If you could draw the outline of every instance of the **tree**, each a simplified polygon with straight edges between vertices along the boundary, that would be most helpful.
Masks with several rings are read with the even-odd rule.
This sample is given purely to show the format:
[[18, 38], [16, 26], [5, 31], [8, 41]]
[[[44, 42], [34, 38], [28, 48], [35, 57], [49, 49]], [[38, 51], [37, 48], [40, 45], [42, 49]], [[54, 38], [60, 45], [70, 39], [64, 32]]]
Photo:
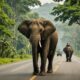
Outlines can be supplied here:
[[54, 0], [52, 1], [59, 2], [64, 0]]
[[[10, 36], [11, 33], [9, 29], [6, 28], [8, 28], [12, 25], [14, 24], [14, 19], [10, 19], [9, 15], [10, 15], [14, 14], [12, 13], [12, 9], [10, 7], [5, 1], [6, 0], [1, 0], [0, 3], [0, 33], [3, 33]], [[8, 16], [7, 12], [10, 13]]]
[[[17, 39], [18, 36], [15, 34], [19, 33], [17, 31], [18, 22], [20, 22], [21, 17], [20, 19], [18, 18], [22, 15], [26, 15], [26, 12], [27, 14], [30, 10], [30, 6], [40, 5], [40, 2], [37, 0], [0, 0], [0, 57], [13, 57], [17, 52], [17, 47], [15, 47], [14, 42], [14, 41], [17, 42], [18, 40], [17, 41], [18, 37]], [[33, 14], [31, 15], [36, 15], [34, 14]]]
[[23, 15], [30, 11], [30, 6], [34, 6], [33, 7], [36, 5], [41, 5], [40, 1], [38, 0], [6, 0], [6, 1], [12, 8], [15, 14], [14, 18], [19, 19], [20, 17], [20, 15], [24, 14]]
[[[3, 55], [3, 57], [8, 55], [9, 54], [11, 53], [9, 53], [11, 49], [11, 45], [10, 47], [11, 43], [11, 41], [9, 42], [8, 40], [12, 40], [9, 38], [12, 38], [12, 34], [13, 35], [10, 29], [11, 27], [15, 22], [15, 20], [9, 17], [13, 15], [13, 12], [11, 8], [5, 1], [6, 0], [1, 0], [0, 3], [0, 57], [2, 57]], [[8, 54], [6, 52], [7, 51], [5, 50], [9, 51]], [[6, 53], [5, 56], [4, 53]], [[8, 50], [8, 49], [9, 49], [9, 50]]]
[[[63, 5], [59, 5], [53, 8], [52, 13], [50, 14], [55, 15], [56, 15], [55, 21], [59, 21], [57, 20], [64, 22], [66, 22], [68, 20], [69, 21], [69, 25], [73, 25], [71, 24], [76, 23], [80, 25], [80, 0], [65, 0], [64, 4]], [[58, 1], [56, 0], [54, 0], [56, 1]], [[59, 1], [61, 0], [58, 0]]]
[[25, 20], [28, 19], [29, 20], [39, 18], [39, 14], [35, 12], [31, 11], [27, 13], [24, 15], [19, 16], [23, 19], [21, 20]]

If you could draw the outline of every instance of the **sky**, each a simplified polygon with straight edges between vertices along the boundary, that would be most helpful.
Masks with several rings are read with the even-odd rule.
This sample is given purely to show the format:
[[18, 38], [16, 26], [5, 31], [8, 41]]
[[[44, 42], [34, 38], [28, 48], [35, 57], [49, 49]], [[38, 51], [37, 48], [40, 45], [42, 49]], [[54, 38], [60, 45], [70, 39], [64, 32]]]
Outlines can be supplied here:
[[[46, 3], [52, 3], [54, 1], [52, 0], [39, 0], [42, 4], [42, 5]], [[64, 0], [60, 2], [60, 4], [64, 4], [62, 3], [66, 0]]]
[[[40, 1], [42, 5], [46, 3], [57, 3], [52, 0], [38, 0]], [[39, 6], [32, 7], [30, 6], [31, 9], [39, 8]], [[64, 1], [59, 2], [59, 4], [64, 4], [62, 3], [66, 0], [62, 0]]]
[[42, 4], [49, 3], [53, 2], [53, 0], [39, 0]]

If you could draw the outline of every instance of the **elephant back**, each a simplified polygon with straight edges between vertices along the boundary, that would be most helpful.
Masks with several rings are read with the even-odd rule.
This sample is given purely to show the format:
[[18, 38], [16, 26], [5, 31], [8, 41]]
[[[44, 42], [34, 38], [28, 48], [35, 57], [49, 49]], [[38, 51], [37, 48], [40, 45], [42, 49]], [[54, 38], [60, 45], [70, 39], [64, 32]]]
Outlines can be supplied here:
[[68, 46], [66, 47], [62, 50], [66, 53], [73, 53], [73, 50], [71, 46]]

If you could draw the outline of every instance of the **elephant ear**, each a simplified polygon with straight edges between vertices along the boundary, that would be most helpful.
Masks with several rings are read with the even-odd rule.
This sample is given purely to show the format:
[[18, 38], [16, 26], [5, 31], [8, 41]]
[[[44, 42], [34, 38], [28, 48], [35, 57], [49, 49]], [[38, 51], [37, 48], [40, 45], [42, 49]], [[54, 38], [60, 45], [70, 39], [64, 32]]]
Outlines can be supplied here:
[[20, 24], [18, 28], [19, 32], [20, 32], [28, 38], [29, 38], [30, 34], [29, 27], [31, 23], [31, 21], [30, 20], [26, 20], [24, 21]]
[[48, 20], [44, 20], [42, 24], [44, 28], [44, 30], [42, 34], [42, 38], [44, 38], [45, 39], [49, 37], [47, 36], [50, 36], [54, 31], [55, 33], [56, 29], [53, 24], [53, 23]]

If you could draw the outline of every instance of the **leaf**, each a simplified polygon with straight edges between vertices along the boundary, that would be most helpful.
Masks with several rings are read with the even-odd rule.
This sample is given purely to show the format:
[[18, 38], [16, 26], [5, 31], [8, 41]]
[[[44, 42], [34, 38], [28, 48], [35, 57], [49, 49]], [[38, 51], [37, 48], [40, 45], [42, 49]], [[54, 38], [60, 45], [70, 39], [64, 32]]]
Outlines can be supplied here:
[[64, 22], [68, 20], [69, 20], [69, 25], [72, 25], [74, 23], [78, 23], [76, 22], [80, 20], [80, 4], [79, 6], [80, 1], [78, 0], [66, 0], [64, 4], [65, 5], [58, 5], [58, 6], [53, 8], [51, 13], [52, 15], [56, 15], [55, 21], [56, 19], [56, 21], [60, 21]]

